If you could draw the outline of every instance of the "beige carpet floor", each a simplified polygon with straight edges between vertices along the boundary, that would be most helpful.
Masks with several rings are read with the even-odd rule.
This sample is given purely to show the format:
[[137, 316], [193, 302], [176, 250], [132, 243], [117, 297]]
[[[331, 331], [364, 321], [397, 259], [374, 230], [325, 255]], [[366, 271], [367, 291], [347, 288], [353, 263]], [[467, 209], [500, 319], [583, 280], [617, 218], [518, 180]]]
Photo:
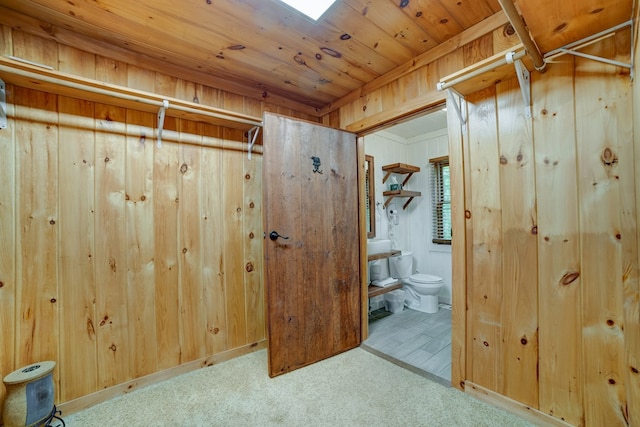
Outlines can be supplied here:
[[274, 379], [268, 378], [266, 349], [213, 366], [197, 370], [116, 398], [71, 415], [61, 414], [68, 427], [115, 426], [371, 426], [376, 425], [401, 426], [530, 426], [530, 424], [512, 415], [477, 400], [453, 388], [448, 388], [393, 364], [364, 350], [358, 348]]

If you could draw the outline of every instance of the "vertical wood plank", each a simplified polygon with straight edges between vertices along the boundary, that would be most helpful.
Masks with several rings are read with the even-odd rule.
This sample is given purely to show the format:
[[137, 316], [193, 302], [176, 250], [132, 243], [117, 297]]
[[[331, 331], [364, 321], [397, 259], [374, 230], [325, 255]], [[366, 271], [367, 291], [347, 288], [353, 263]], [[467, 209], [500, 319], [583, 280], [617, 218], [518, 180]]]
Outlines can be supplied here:
[[[16, 226], [18, 242], [16, 246], [16, 309], [15, 368], [42, 360], [59, 360], [59, 323], [58, 252], [58, 130], [57, 97], [51, 94], [14, 87], [16, 122], [16, 190]], [[58, 55], [56, 44], [15, 30], [12, 38], [14, 55], [57, 67]], [[61, 367], [54, 370], [54, 386], [59, 390]]]
[[[73, 366], [74, 370], [66, 369], [61, 371], [61, 385], [59, 393], [63, 402], [94, 392], [97, 387], [96, 318], [96, 298], [94, 262], [94, 192], [95, 128], [93, 103], [73, 98], [58, 97], [59, 123], [59, 205], [60, 255], [59, 259], [60, 319], [60, 362], [62, 366]], [[60, 46], [59, 54], [61, 71], [95, 76], [95, 63], [94, 56], [72, 48]], [[83, 376], [76, 373], [83, 372]]]
[[[202, 232], [203, 236], [202, 246], [203, 256], [203, 284], [205, 291], [205, 297], [207, 329], [207, 339], [206, 344], [207, 354], [214, 354], [228, 349], [227, 340], [228, 331], [227, 326], [226, 291], [224, 273], [225, 250], [223, 245], [224, 235], [223, 182], [224, 184], [222, 149], [203, 147], [201, 164], [206, 166], [202, 172], [202, 206], [204, 219]], [[204, 125], [204, 142], [221, 143], [222, 129], [216, 126]], [[202, 98], [215, 97], [215, 93], [205, 90]]]
[[[3, 326], [0, 330], [0, 345], [4, 349], [0, 354], [0, 372], [3, 376], [14, 370], [16, 326], [16, 254], [16, 223], [16, 161], [15, 128], [13, 104], [14, 100], [13, 96], [14, 90], [12, 85], [6, 85], [7, 128], [0, 132], [0, 182], [4, 183], [0, 191], [0, 322]], [[12, 41], [12, 28], [0, 24], [0, 54], [13, 55]], [[0, 402], [4, 401], [6, 391], [4, 387], [0, 389]], [[4, 421], [0, 413], [0, 425]]]
[[476, 383], [497, 392], [501, 392], [503, 360], [502, 355], [502, 321], [501, 317], [502, 297], [502, 248], [501, 203], [495, 86], [468, 96], [469, 115], [468, 120], [471, 178], [473, 184], [471, 188], [471, 214], [473, 221], [473, 271], [474, 283], [471, 292], [472, 307], [470, 312], [472, 329], [472, 350], [473, 356], [469, 378]]
[[[629, 425], [640, 425], [640, 285], [636, 276], [636, 282], [630, 281], [625, 281], [625, 349], [627, 366], [625, 367], [627, 373], [626, 382]], [[636, 238], [633, 242], [623, 241], [623, 245], [635, 245], [636, 250], [640, 252], [640, 233], [638, 225], [640, 221], [640, 161], [640, 113], [640, 85], [636, 83], [632, 85], [633, 97], [633, 106], [631, 110], [634, 114], [632, 119], [635, 173], [635, 212]], [[636, 24], [634, 31], [635, 46], [631, 46], [634, 52], [634, 70], [640, 69], [640, 50], [637, 42], [640, 29]], [[634, 22], [638, 22], [640, 11], [636, 6], [635, 11]], [[639, 253], [636, 262], [640, 264]], [[629, 234], [624, 229], [622, 233]]]
[[466, 327], [467, 307], [466, 299], [467, 289], [466, 272], [467, 266], [466, 253], [465, 194], [470, 190], [465, 185], [465, 176], [468, 172], [465, 166], [464, 158], [462, 125], [455, 111], [455, 107], [453, 103], [458, 101], [448, 95], [447, 100], [447, 122], [449, 141], [450, 184], [451, 192], [452, 240], [451, 258], [452, 262], [452, 304], [451, 385], [462, 390], [466, 377]]
[[[225, 258], [224, 275], [227, 300], [227, 317], [228, 343], [231, 349], [246, 342], [247, 327], [246, 292], [244, 281], [244, 270], [245, 266], [244, 247], [246, 238], [243, 234], [244, 212], [244, 206], [243, 193], [238, 190], [244, 187], [243, 164], [244, 153], [228, 149], [223, 151], [223, 171], [225, 180], [223, 185], [224, 233], [224, 242]], [[224, 94], [224, 108], [236, 111], [242, 111], [242, 98], [231, 94]], [[224, 128], [223, 133], [224, 143], [236, 141], [245, 141], [244, 135], [242, 131]]]
[[[58, 360], [59, 314], [58, 265], [58, 155], [57, 96], [45, 93], [14, 87], [15, 99], [20, 101], [15, 104], [16, 117], [25, 119], [16, 121], [16, 188], [20, 188], [16, 200], [17, 219], [16, 228], [19, 232], [17, 247], [16, 307], [17, 313], [15, 368], [42, 360]], [[56, 382], [55, 386], [59, 388], [58, 373], [56, 369], [55, 374]]]
[[[471, 265], [467, 259], [467, 254], [471, 255], [467, 248], [467, 243], [471, 241], [470, 236], [466, 229], [467, 224], [466, 213], [466, 199], [470, 194], [470, 187], [467, 181], [469, 177], [469, 162], [464, 153], [469, 151], [465, 123], [463, 132], [463, 126], [456, 112], [454, 101], [457, 103], [466, 118], [468, 114], [464, 100], [458, 101], [457, 97], [449, 95], [446, 97], [447, 111], [447, 125], [449, 138], [449, 154], [451, 195], [452, 235], [451, 257], [452, 265], [452, 344], [451, 385], [462, 390], [464, 386], [464, 381], [467, 377], [467, 304], [466, 297], [470, 283], [467, 279], [467, 268], [471, 269]], [[458, 53], [444, 58], [429, 66], [431, 79], [437, 81], [439, 76], [448, 74], [449, 70], [462, 68], [463, 56]]]
[[[223, 159], [224, 183], [222, 191], [224, 214], [223, 220], [224, 228], [224, 273], [226, 296], [228, 344], [231, 349], [245, 343], [246, 337], [247, 317], [245, 300], [246, 294], [244, 283], [244, 259], [243, 210], [244, 204], [242, 192], [237, 190], [243, 188], [243, 153], [229, 149], [225, 149], [222, 154]], [[230, 129], [223, 129], [223, 136], [224, 142], [239, 138], [238, 132]]]
[[[206, 321], [206, 312], [202, 265], [204, 256], [202, 249], [203, 236], [202, 231], [203, 221], [201, 195], [202, 176], [201, 151], [203, 124], [182, 120], [178, 120], [179, 152], [178, 187], [179, 206], [178, 219], [179, 228], [178, 257], [180, 269], [179, 291], [182, 310], [180, 314], [181, 358], [182, 362], [194, 360], [205, 356], [207, 336]], [[173, 95], [178, 98], [192, 101], [197, 98], [197, 86], [193, 83], [182, 80], [177, 80]]]
[[[618, 165], [618, 172], [620, 187], [621, 217], [620, 222], [622, 253], [623, 319], [625, 360], [622, 368], [626, 393], [625, 418], [629, 426], [640, 424], [640, 297], [638, 248], [637, 239], [638, 232], [637, 223], [636, 197], [630, 196], [636, 193], [636, 171], [638, 154], [630, 142], [634, 140], [634, 117], [639, 115], [633, 111], [633, 88], [628, 85], [627, 70], [619, 69], [614, 78], [619, 96], [616, 100], [616, 108], [615, 112], [617, 132], [621, 160]], [[630, 53], [633, 48], [630, 44], [631, 40], [629, 29], [615, 34], [615, 59], [627, 63], [631, 61]]]
[[[264, 291], [262, 274], [263, 270], [263, 234], [262, 183], [262, 155], [254, 152], [250, 161], [247, 154], [243, 152], [244, 179], [243, 188], [244, 210], [244, 226], [243, 238], [245, 242], [244, 249], [245, 268], [244, 279], [246, 290], [247, 330], [247, 341], [253, 343], [264, 340], [266, 331], [265, 321]], [[262, 131], [260, 128], [260, 140]]]
[[582, 362], [580, 248], [580, 235], [578, 215], [578, 188], [576, 172], [577, 163], [574, 108], [573, 59], [568, 57], [550, 67], [544, 75], [533, 74], [532, 84], [533, 98], [533, 131], [535, 140], [537, 208], [538, 216], [538, 284], [539, 322], [539, 410], [576, 425], [584, 425], [582, 378]]
[[[16, 214], [16, 124], [14, 106], [14, 87], [8, 84], [6, 88], [7, 128], [0, 130], [0, 180], [1, 184], [0, 189], [0, 326], [0, 345], [3, 350], [0, 353], [0, 372], [3, 377], [14, 370], [16, 326], [16, 293], [17, 289], [16, 272], [17, 219]], [[0, 390], [0, 402], [4, 401], [6, 391], [3, 386]], [[0, 423], [2, 423], [2, 417], [0, 413]]]
[[537, 289], [537, 228], [535, 174], [535, 165], [531, 119], [525, 118], [525, 107], [518, 80], [511, 79], [497, 85], [500, 177], [500, 189], [502, 212], [502, 272], [503, 294], [502, 304], [503, 379], [501, 393], [517, 401], [534, 407], [538, 407], [538, 312]]
[[[96, 129], [95, 138], [95, 243], [96, 312], [97, 324], [96, 328], [98, 376], [98, 388], [105, 388], [118, 384], [130, 379], [130, 352], [134, 351], [129, 345], [128, 333], [127, 292], [127, 260], [125, 199], [126, 109], [96, 103], [95, 108]], [[96, 79], [125, 86], [127, 80], [126, 65], [103, 57], [96, 57]]]
[[[127, 293], [129, 325], [129, 348], [134, 349], [144, 349], [144, 351], [131, 351], [130, 356], [131, 376], [135, 378], [157, 371], [157, 350], [155, 304], [154, 222], [153, 213], [153, 168], [155, 115], [131, 110], [127, 110], [127, 138], [125, 191], [127, 227]], [[153, 90], [154, 74], [129, 65], [128, 70], [128, 82], [130, 86], [146, 90]]]
[[[619, 163], [631, 160], [622, 157], [621, 146], [623, 142], [619, 133], [616, 113], [619, 109], [630, 108], [621, 79], [612, 77], [617, 73], [616, 67], [577, 57], [575, 73], [576, 124], [578, 147], [578, 174], [579, 180], [582, 277], [582, 306], [585, 406], [585, 424], [590, 425], [625, 424], [626, 397], [624, 383], [623, 294], [622, 276], [624, 272], [621, 239], [621, 197], [626, 197], [621, 192]], [[584, 51], [602, 56], [615, 51], [615, 40], [608, 39], [590, 47]]]
[[130, 347], [128, 338], [127, 287], [127, 259], [125, 201], [125, 158], [126, 144], [125, 129], [126, 109], [96, 103], [95, 108], [96, 129], [95, 156], [95, 239], [96, 317], [97, 321], [96, 332], [98, 359], [98, 388], [104, 388], [121, 383], [130, 378], [129, 353], [136, 350]]
[[493, 55], [494, 53], [494, 47], [493, 34], [489, 33], [463, 46], [464, 67], [469, 66], [481, 61]]
[[201, 126], [194, 122], [179, 119], [178, 126], [180, 141], [179, 182], [178, 186], [180, 203], [179, 208], [179, 261], [180, 269], [181, 337], [182, 362], [194, 360], [205, 356], [206, 342], [206, 320], [201, 268], [202, 258], [201, 238], [202, 240], [200, 187], [201, 183], [201, 147], [183, 142], [190, 139], [201, 143]]
[[[273, 230], [287, 237], [302, 236], [302, 207], [297, 201], [298, 193], [294, 177], [302, 175], [300, 162], [285, 162], [285, 159], [293, 159], [300, 158], [301, 145], [293, 139], [293, 126], [286, 126], [286, 118], [272, 115], [264, 115], [265, 146], [265, 162], [263, 170], [263, 183], [273, 179], [281, 187], [282, 197], [272, 198], [267, 188], [263, 186], [263, 201], [265, 208], [287, 213], [286, 227], [282, 229], [275, 229], [276, 225], [269, 223], [264, 231], [268, 234]], [[270, 281], [278, 279], [270, 276], [267, 268], [265, 274], [266, 302], [269, 312], [267, 321], [269, 345], [269, 366], [295, 366], [299, 361], [295, 349], [285, 346], [283, 340], [301, 336], [304, 325], [304, 295], [298, 286], [285, 287], [281, 286], [269, 286]], [[274, 242], [269, 241], [265, 244], [274, 243], [275, 250], [265, 249], [265, 263], [284, 261], [298, 266], [304, 261], [300, 259], [300, 252], [286, 244], [278, 245], [278, 241]], [[277, 312], [290, 319], [286, 334], [278, 330], [271, 316]], [[276, 174], [275, 169], [271, 162], [275, 164], [288, 164], [288, 175], [282, 175], [282, 179], [270, 177], [269, 173]], [[301, 268], [297, 268], [290, 273], [294, 276], [292, 282], [301, 284], [304, 279]], [[276, 141], [287, 149], [277, 149]], [[284, 350], [276, 352], [270, 350], [277, 347]], [[277, 303], [271, 305], [272, 300]]]
[[178, 212], [181, 201], [178, 192], [179, 149], [176, 119], [167, 117], [164, 125], [162, 146], [155, 149], [153, 175], [153, 187], [154, 199], [153, 203], [154, 233], [156, 305], [155, 309], [158, 359], [158, 369], [164, 369], [178, 365], [181, 361], [180, 334], [180, 309], [179, 286], [180, 274], [178, 248]]
[[[304, 261], [294, 265], [301, 270], [302, 281], [296, 283], [304, 283], [308, 285], [297, 291], [298, 297], [289, 304], [301, 305], [299, 323], [301, 331], [300, 339], [303, 349], [293, 360], [298, 363], [332, 351], [333, 344], [330, 340], [334, 335], [325, 332], [334, 329], [334, 319], [327, 315], [317, 306], [330, 307], [332, 312], [339, 313], [334, 294], [326, 292], [325, 284], [333, 277], [333, 269], [338, 267], [333, 254], [338, 250], [324, 253], [325, 249], [336, 243], [328, 231], [337, 226], [333, 213], [320, 209], [318, 201], [329, 201], [330, 196], [336, 204], [343, 200], [346, 194], [332, 194], [331, 188], [336, 188], [333, 179], [322, 179], [320, 175], [313, 173], [311, 157], [316, 156], [322, 160], [322, 169], [332, 170], [332, 178], [338, 173], [338, 164], [331, 158], [340, 153], [330, 152], [330, 147], [338, 151], [333, 134], [323, 134], [322, 145], [312, 142], [320, 140], [320, 129], [302, 123], [282, 121], [282, 128], [292, 127], [287, 136], [289, 144], [283, 144], [271, 149], [290, 150], [297, 153], [298, 157], [289, 157], [287, 162], [283, 162], [283, 170], [304, 182], [304, 192], [299, 182], [294, 190], [292, 199], [299, 207], [300, 211], [295, 220], [299, 223], [300, 233], [295, 234], [307, 250], [298, 254], [298, 258], [306, 257]], [[291, 163], [296, 163], [295, 172], [288, 168]], [[286, 289], [284, 298], [291, 298]], [[293, 144], [299, 145], [299, 149], [292, 149]], [[268, 142], [281, 142], [270, 138]], [[304, 198], [303, 194], [314, 195]], [[287, 262], [287, 257], [283, 257], [282, 261]], [[312, 241], [311, 247], [305, 247]], [[284, 216], [286, 212], [279, 212]]]
[[466, 318], [465, 323], [465, 380], [470, 378], [472, 374], [472, 366], [474, 346], [473, 323], [474, 317], [472, 316], [473, 306], [473, 288], [475, 283], [474, 272], [473, 243], [474, 245], [473, 232], [473, 225], [474, 221], [471, 213], [472, 205], [472, 196], [471, 151], [471, 141], [469, 135], [469, 106], [465, 99], [461, 99], [460, 103], [462, 114], [466, 121], [462, 128], [463, 140], [464, 176], [465, 230], [465, 301]]
[[361, 340], [364, 341], [369, 337], [368, 319], [369, 315], [368, 302], [369, 304], [368, 289], [368, 280], [369, 276], [367, 270], [368, 266], [367, 249], [367, 242], [368, 234], [366, 217], [367, 213], [366, 209], [368, 205], [366, 190], [367, 180], [365, 145], [365, 136], [359, 136], [356, 141], [357, 147], [358, 181], [358, 200], [359, 206], [358, 210], [359, 222], [359, 245], [360, 257], [359, 264], [361, 283], [361, 302], [362, 306], [360, 324], [361, 322]]
[[0, 54], [7, 55], [13, 55], [12, 36], [12, 29], [9, 27], [4, 25], [0, 25]]
[[[178, 120], [172, 117], [165, 117], [161, 147], [154, 148], [153, 183], [154, 250], [155, 254], [155, 311], [157, 346], [158, 369], [166, 369], [181, 363], [181, 330], [180, 269], [178, 232], [179, 224], [178, 213], [182, 201], [178, 192], [179, 154]], [[178, 80], [162, 74], [155, 74], [154, 91], [174, 96]]]

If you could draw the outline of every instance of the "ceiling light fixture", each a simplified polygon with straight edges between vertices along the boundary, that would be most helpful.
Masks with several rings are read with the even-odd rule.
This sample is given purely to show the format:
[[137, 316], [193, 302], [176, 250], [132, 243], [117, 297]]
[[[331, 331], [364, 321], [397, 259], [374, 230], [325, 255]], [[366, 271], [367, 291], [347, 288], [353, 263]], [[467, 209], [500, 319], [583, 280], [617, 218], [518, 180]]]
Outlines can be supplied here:
[[337, 1], [335, 0], [315, 0], [311, 1], [307, 0], [279, 0], [288, 5], [298, 11], [309, 17], [315, 21], [318, 21], [321, 16]]

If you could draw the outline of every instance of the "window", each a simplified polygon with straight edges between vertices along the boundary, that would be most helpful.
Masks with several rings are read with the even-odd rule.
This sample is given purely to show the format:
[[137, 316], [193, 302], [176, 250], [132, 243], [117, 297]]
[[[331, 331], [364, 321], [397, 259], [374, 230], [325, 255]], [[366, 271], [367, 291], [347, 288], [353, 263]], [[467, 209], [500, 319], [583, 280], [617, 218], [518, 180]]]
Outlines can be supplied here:
[[450, 245], [452, 233], [451, 224], [451, 202], [449, 164], [449, 156], [432, 159], [430, 159], [430, 180], [432, 208], [432, 241], [436, 244], [445, 244]]
[[318, 21], [327, 10], [334, 4], [336, 0], [280, 0], [284, 3], [314, 20], [314, 21]]

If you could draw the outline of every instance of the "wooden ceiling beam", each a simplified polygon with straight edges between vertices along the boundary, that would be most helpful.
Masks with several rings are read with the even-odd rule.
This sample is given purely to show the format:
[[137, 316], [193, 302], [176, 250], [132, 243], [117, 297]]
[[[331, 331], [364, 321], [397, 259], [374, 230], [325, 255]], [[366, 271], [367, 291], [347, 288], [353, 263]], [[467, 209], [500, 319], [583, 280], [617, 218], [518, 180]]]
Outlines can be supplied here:
[[540, 71], [544, 70], [546, 63], [538, 47], [532, 38], [524, 22], [512, 0], [498, 0], [503, 10], [507, 16], [510, 22], [524, 46], [527, 52], [533, 60], [533, 64], [536, 70]]

